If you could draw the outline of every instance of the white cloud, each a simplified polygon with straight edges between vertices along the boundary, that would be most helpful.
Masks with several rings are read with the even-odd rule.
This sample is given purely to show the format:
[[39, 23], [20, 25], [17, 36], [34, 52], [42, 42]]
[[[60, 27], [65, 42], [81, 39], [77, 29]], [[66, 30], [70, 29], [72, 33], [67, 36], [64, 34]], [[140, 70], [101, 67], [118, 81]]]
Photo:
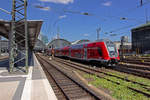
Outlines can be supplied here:
[[111, 6], [112, 4], [112, 2], [110, 1], [108, 1], [101, 4], [104, 6]]
[[51, 10], [51, 7], [46, 7], [42, 6], [39, 4], [34, 4], [35, 7], [41, 10], [43, 10], [47, 11]]
[[73, 0], [41, 0], [39, 1], [48, 2], [57, 3], [66, 4], [73, 3], [75, 1]]
[[61, 16], [59, 16], [59, 19], [62, 19], [68, 17], [65, 15]]
[[86, 35], [86, 37], [90, 35], [88, 34], [84, 34], [85, 37]]

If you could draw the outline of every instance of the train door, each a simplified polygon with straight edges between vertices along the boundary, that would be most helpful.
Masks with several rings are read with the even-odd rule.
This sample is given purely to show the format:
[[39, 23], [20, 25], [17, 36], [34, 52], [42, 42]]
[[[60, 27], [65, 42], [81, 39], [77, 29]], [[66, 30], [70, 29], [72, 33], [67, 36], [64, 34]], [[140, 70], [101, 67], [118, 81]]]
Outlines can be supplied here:
[[69, 48], [69, 57], [71, 57], [71, 48]]
[[87, 48], [84, 48], [84, 59], [87, 60]]
[[86, 44], [82, 47], [84, 48], [84, 52], [83, 59], [86, 60], [87, 60], [87, 44]]

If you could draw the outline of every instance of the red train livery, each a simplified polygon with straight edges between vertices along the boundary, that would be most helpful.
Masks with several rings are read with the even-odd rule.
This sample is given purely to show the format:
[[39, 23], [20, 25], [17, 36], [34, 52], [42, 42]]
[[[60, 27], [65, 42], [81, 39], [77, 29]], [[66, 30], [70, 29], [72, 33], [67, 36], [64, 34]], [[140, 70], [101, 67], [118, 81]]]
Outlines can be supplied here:
[[120, 60], [118, 51], [113, 43], [109, 40], [101, 40], [103, 41], [99, 41], [87, 43], [74, 45], [68, 46], [63, 48], [59, 48], [55, 49], [54, 55], [57, 56], [61, 56], [62, 58], [62, 56], [76, 59], [90, 61], [98, 61], [103, 64], [107, 65], [112, 64], [117, 64], [119, 60]]

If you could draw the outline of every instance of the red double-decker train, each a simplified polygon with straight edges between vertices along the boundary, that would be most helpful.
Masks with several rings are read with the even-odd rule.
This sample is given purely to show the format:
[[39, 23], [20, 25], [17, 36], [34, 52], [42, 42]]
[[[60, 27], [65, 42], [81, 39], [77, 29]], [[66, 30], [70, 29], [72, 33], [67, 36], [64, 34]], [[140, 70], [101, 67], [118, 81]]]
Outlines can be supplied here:
[[62, 57], [66, 57], [76, 59], [88, 61], [97, 61], [101, 63], [102, 64], [108, 65], [113, 64], [117, 64], [119, 60], [120, 60], [118, 51], [112, 41], [108, 40], [102, 40], [100, 41], [92, 42], [81, 44], [79, 44], [68, 46], [61, 48], [54, 49], [54, 55], [57, 56]]

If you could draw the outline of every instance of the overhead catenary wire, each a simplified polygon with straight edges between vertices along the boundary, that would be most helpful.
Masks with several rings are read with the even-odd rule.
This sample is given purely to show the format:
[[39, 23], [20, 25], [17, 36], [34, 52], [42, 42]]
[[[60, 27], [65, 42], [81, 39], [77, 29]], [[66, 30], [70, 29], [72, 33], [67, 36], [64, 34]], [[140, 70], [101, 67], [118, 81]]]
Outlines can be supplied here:
[[[115, 18], [113, 19], [123, 20], [134, 21], [138, 22], [139, 21], [140, 23], [140, 20], [144, 20], [145, 19], [140, 19], [132, 18], [124, 17], [120, 16], [123, 14], [127, 14], [131, 12], [132, 11], [137, 10], [135, 9], [140, 8], [144, 6], [145, 5], [150, 3], [150, 0], [145, 1], [147, 2], [142, 2], [142, 5], [139, 5], [134, 8], [129, 8], [128, 10], [124, 11], [121, 12], [118, 16], [110, 15], [104, 16], [110, 19]], [[105, 21], [106, 21], [106, 20], [105, 19]]]
[[142, 23], [140, 23], [138, 21], [138, 23], [126, 26], [113, 30], [107, 33], [111, 33], [123, 30], [123, 29], [127, 29], [138, 25]]
[[[106, 33], [113, 33], [114, 32], [120, 31], [131, 27], [133, 27], [141, 23], [142, 21], [140, 21], [135, 19], [128, 19], [128, 20], [135, 20], [135, 21], [138, 21], [138, 23], [132, 25], [128, 25], [129, 26], [122, 27], [111, 31], [109, 32], [106, 32]], [[142, 6], [147, 4], [150, 3], [150, 0], [148, 0], [147, 2], [145, 2], [144, 3], [142, 2], [142, 5], [140, 5], [135, 8], [130, 9], [128, 11], [132, 11], [143, 6]], [[147, 11], [146, 11], [146, 22], [148, 23], [148, 16], [147, 16]], [[122, 17], [110, 16], [114, 18], [121, 18]], [[127, 12], [128, 14], [129, 12]], [[125, 18], [126, 20], [127, 18]], [[147, 10], [147, 9], [146, 9]]]
[[116, 36], [121, 35], [121, 36], [125, 34], [125, 33], [129, 33], [130, 30], [129, 30], [127, 31], [126, 31], [118, 33], [112, 33], [108, 35], [111, 36]]
[[[139, 5], [134, 8], [131, 8], [126, 11], [125, 11], [122, 13], [121, 14], [125, 14], [130, 13], [130, 12], [136, 10], [134, 9], [140, 8], [145, 5], [149, 3], [150, 3], [150, 0], [148, 0], [145, 2], [142, 1], [142, 5]], [[88, 13], [78, 11], [74, 11], [64, 10], [63, 8], [63, 12], [66, 12], [78, 14], [92, 16], [94, 16], [99, 17], [94, 14]], [[120, 20], [124, 20], [135, 21], [139, 21], [139, 20], [132, 18], [123, 17], [115, 16], [107, 16], [105, 17], [119, 19]], [[114, 32], [129, 28], [133, 26], [136, 26], [138, 24], [133, 24], [135, 25], [131, 25], [120, 28], [115, 30], [109, 32]], [[55, 25], [59, 20], [59, 19], [55, 21], [53, 25], [54, 27]], [[54, 10], [53, 8], [52, 10]], [[105, 19], [105, 21], [106, 21], [106, 20]], [[119, 15], [120, 15], [120, 14], [119, 14]]]
[[133, 8], [130, 8], [125, 11], [122, 11], [119, 15], [123, 14], [127, 14], [135, 10], [144, 6], [145, 5], [150, 3], [150, 0], [146, 0], [148, 1], [142, 3], [142, 5], [139, 5]]
[[0, 8], [0, 10], [8, 14], [10, 14], [12, 13], [2, 8]]
[[[99, 19], [100, 19], [100, 17], [92, 13], [87, 12], [75, 11], [68, 10], [64, 9], [63, 11], [66, 13], [78, 14], [88, 16], [93, 16]], [[106, 21], [107, 20], [103, 18], [103, 19], [100, 20]]]

